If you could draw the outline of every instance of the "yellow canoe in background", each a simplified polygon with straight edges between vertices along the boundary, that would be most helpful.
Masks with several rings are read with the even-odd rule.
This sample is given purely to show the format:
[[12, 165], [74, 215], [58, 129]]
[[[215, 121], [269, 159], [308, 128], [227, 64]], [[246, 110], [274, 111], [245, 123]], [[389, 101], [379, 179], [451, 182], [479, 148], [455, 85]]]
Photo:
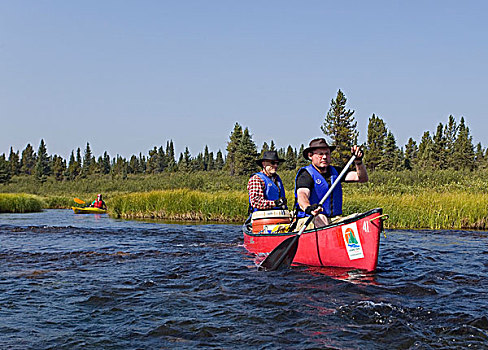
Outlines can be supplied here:
[[79, 207], [72, 207], [72, 211], [73, 210], [75, 214], [103, 214], [107, 212], [107, 210], [99, 209], [101, 208], [87, 207], [83, 207], [85, 208]]

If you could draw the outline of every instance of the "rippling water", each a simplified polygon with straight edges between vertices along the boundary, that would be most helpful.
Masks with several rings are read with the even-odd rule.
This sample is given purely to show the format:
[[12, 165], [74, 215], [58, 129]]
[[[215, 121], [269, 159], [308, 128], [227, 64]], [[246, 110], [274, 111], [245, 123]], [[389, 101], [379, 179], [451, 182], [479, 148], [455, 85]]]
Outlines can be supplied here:
[[243, 349], [392, 349], [429, 349], [488, 348], [488, 236], [486, 232], [450, 231], [387, 231], [387, 238], [382, 237], [378, 270], [369, 274], [338, 269], [296, 268], [275, 272], [257, 272], [253, 257], [246, 254], [239, 225], [177, 225], [114, 220], [105, 215], [75, 215], [69, 210], [50, 210], [33, 214], [0, 214], [0, 349], [143, 349], [192, 348]]

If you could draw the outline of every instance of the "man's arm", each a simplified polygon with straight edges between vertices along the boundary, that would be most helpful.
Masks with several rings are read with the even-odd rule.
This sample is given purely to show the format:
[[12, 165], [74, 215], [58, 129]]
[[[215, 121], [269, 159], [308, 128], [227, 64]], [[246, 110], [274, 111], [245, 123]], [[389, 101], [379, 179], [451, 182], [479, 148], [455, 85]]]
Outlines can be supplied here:
[[[309, 196], [310, 198], [311, 189], [313, 188], [314, 184], [313, 180], [310, 174], [306, 171], [302, 171], [297, 177], [296, 185], [297, 187], [297, 198], [298, 204], [304, 212], [310, 205]], [[315, 216], [323, 210], [320, 206], [319, 208], [310, 213]]]
[[351, 149], [351, 153], [357, 157], [354, 161], [355, 166], [357, 171], [351, 171], [345, 175], [345, 182], [356, 182], [363, 183], [369, 180], [366, 167], [362, 161], [363, 153], [359, 146], [353, 146]]

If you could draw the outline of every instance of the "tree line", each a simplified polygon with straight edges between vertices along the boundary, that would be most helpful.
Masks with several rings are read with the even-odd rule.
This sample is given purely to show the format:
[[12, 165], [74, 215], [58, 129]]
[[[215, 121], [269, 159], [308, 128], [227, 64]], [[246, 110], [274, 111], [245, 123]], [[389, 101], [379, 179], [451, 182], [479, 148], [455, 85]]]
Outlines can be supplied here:
[[[112, 157], [106, 152], [97, 158], [92, 154], [90, 143], [86, 144], [83, 153], [80, 148], [72, 151], [68, 161], [57, 155], [48, 155], [46, 142], [42, 139], [36, 152], [29, 143], [22, 152], [16, 151], [11, 147], [9, 155], [4, 154], [0, 155], [0, 183], [6, 183], [14, 176], [34, 176], [42, 183], [50, 177], [58, 181], [73, 181], [80, 178], [108, 175], [126, 177], [130, 174], [156, 174], [166, 172], [225, 171], [232, 175], [249, 175], [258, 170], [255, 160], [267, 150], [276, 150], [281, 158], [286, 159], [280, 169], [293, 170], [304, 166], [308, 163], [301, 155], [305, 147], [303, 143], [298, 150], [291, 145], [277, 149], [274, 141], [264, 142], [259, 151], [250, 131], [236, 122], [227, 142], [226, 156], [219, 150], [215, 154], [206, 147], [193, 158], [187, 146], [176, 160], [173, 141], [167, 141], [165, 146], [154, 147], [146, 154], [133, 155], [128, 159], [120, 156]], [[481, 142], [474, 146], [470, 131], [462, 116], [458, 124], [451, 114], [446, 124], [439, 123], [435, 132], [425, 131], [418, 145], [414, 138], [409, 138], [406, 145], [399, 147], [393, 134], [384, 121], [374, 113], [369, 119], [366, 142], [362, 146], [365, 151], [365, 163], [370, 171], [381, 170], [385, 171], [440, 170], [446, 169], [471, 171], [488, 168], [488, 156], [487, 149], [482, 147]], [[359, 134], [354, 116], [354, 111], [346, 108], [347, 99], [342, 91], [338, 90], [336, 97], [331, 100], [329, 109], [320, 128], [330, 143], [338, 146], [332, 154], [334, 164], [341, 166], [349, 159], [351, 146], [357, 144]]]

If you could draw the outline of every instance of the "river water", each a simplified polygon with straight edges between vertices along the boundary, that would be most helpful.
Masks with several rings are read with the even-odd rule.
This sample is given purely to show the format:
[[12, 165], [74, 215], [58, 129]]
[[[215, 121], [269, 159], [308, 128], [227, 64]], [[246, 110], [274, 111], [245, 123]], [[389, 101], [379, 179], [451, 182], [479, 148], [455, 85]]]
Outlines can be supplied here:
[[272, 272], [257, 271], [254, 260], [244, 249], [240, 225], [187, 225], [115, 220], [105, 215], [74, 215], [70, 210], [49, 210], [41, 213], [25, 214], [0, 214], [0, 349], [254, 349], [488, 349], [488, 232], [458, 231], [386, 231], [387, 238], [381, 237], [380, 255], [377, 272], [368, 274], [338, 269], [295, 268]]

